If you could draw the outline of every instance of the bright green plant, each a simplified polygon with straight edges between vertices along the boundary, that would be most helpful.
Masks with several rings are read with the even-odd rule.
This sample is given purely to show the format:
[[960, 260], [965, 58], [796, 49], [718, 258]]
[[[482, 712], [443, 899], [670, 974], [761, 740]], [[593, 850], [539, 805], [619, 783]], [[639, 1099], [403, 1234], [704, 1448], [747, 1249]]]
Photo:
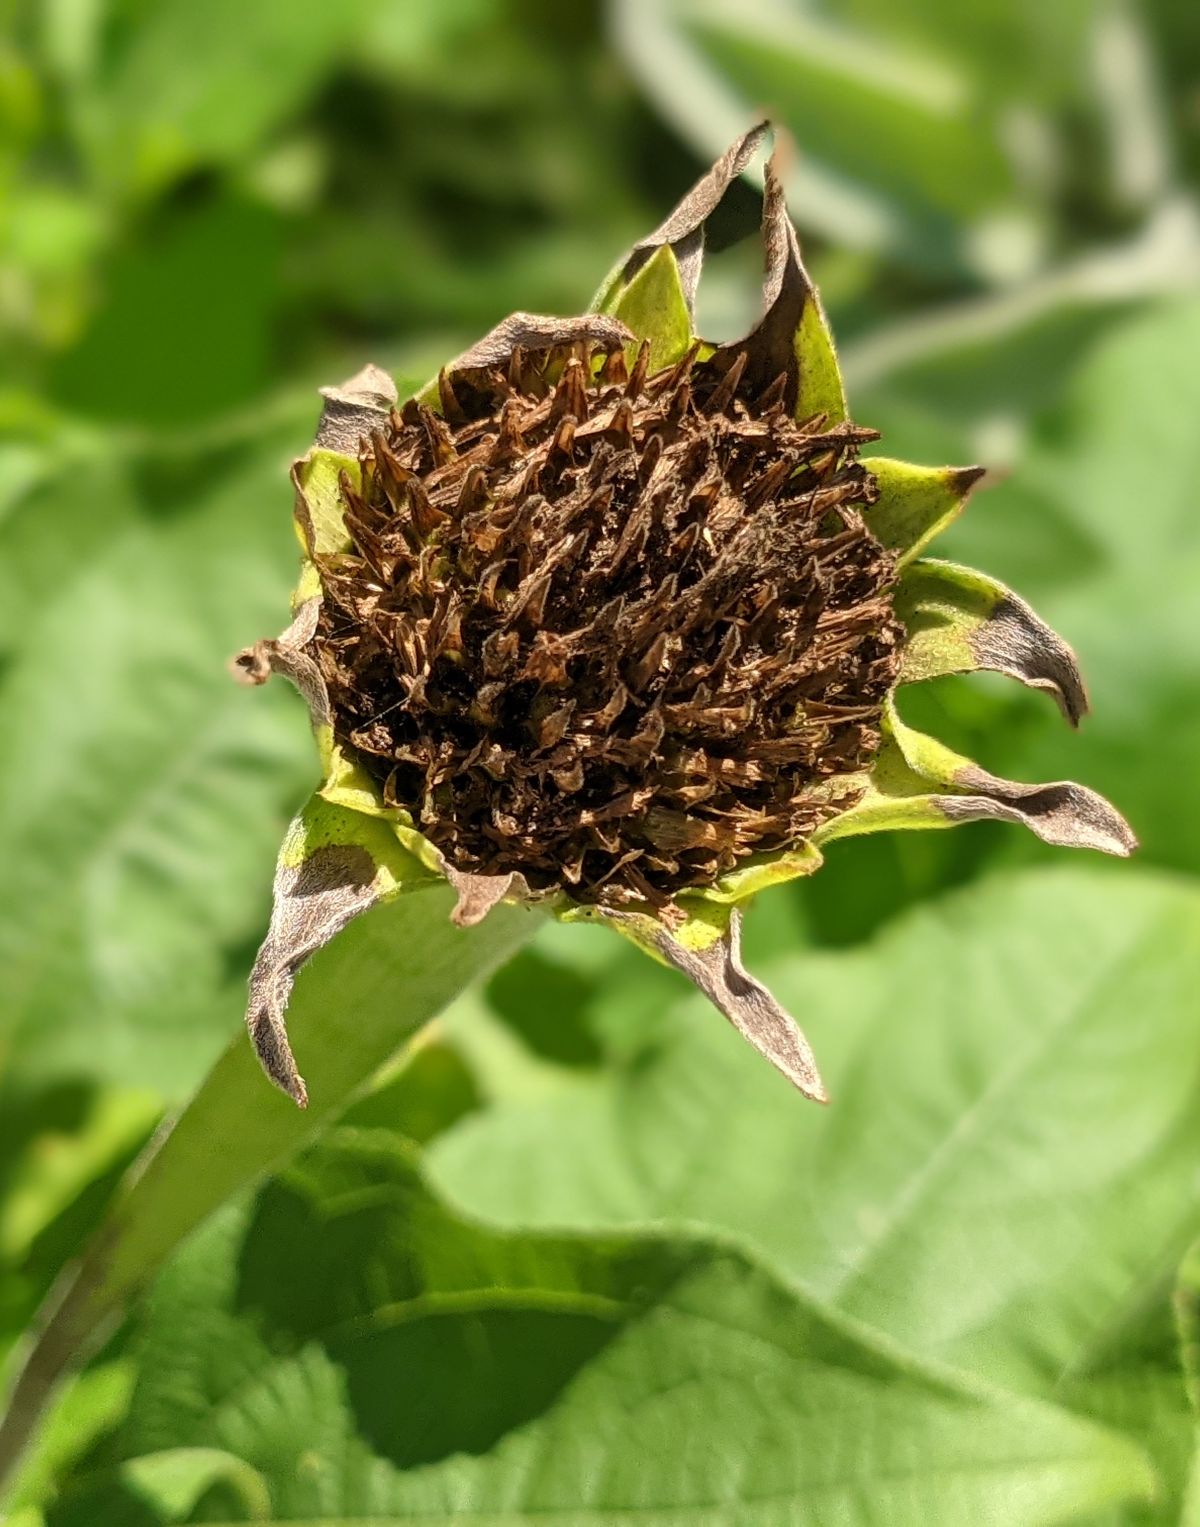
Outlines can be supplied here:
[[[948, 1522], [1137, 1524], [1194, 1520], [1195, 1280], [1197, 1122], [1195, 811], [1186, 787], [1198, 754], [1190, 592], [1197, 574], [1192, 452], [1197, 311], [1183, 302], [1126, 321], [1024, 443], [1016, 477], [952, 531], [958, 557], [1004, 568], [1077, 642], [1099, 684], [1091, 777], [1135, 810], [1150, 865], [978, 875], [998, 858], [1045, 858], [1041, 845], [992, 832], [865, 837], [760, 906], [747, 930], [756, 968], [815, 1031], [836, 1108], [812, 1111], [635, 949], [503, 904], [468, 930], [450, 924], [457, 896], [435, 875], [356, 920], [298, 974], [288, 1022], [314, 1097], [303, 1115], [264, 1085], [243, 1040], [228, 1052], [176, 1126], [124, 1180], [119, 1172], [168, 1096], [182, 1096], [233, 1020], [262, 853], [307, 776], [292, 697], [222, 687], [218, 660], [284, 598], [286, 516], [269, 512], [278, 461], [305, 426], [290, 407], [209, 440], [103, 441], [40, 416], [33, 462], [52, 490], [26, 502], [21, 453], [4, 481], [0, 689], [14, 726], [0, 767], [9, 889], [5, 904], [0, 1315], [7, 1349], [57, 1268], [70, 1267], [7, 1364], [17, 1381], [0, 1440], [10, 1518], [21, 1527], [286, 1520], [335, 1525], [462, 1515], [506, 1522]], [[1070, 766], [1035, 696], [936, 679], [906, 692], [905, 713], [1018, 778], [1051, 777]], [[855, 395], [892, 447], [940, 460], [990, 454], [955, 430], [980, 402], [952, 362]], [[984, 345], [971, 375], [1031, 415], [1053, 394], [1053, 340], [1015, 366]], [[61, 1141], [39, 1084], [84, 1075], [149, 1083], [146, 1095], [111, 1088]], [[338, 204], [338, 238], [394, 286], [394, 242]], [[383, 1074], [378, 1067], [468, 981], [508, 958], [506, 970]], [[394, 855], [394, 823], [361, 816], [366, 843]], [[53, 1388], [117, 1332], [37, 1425]], [[191, 109], [159, 67], [162, 111]], [[329, 258], [322, 279], [370, 289]], [[863, 120], [840, 87], [851, 149]], [[486, 6], [438, 8], [467, 26]], [[954, 187], [983, 204], [994, 183]]]

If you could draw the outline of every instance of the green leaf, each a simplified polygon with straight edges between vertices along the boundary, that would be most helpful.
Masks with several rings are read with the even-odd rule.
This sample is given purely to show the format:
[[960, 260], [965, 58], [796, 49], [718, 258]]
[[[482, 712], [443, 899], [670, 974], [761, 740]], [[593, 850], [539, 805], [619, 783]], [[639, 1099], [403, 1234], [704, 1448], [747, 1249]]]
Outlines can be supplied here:
[[121, 1474], [131, 1491], [151, 1505], [169, 1522], [183, 1522], [191, 1515], [200, 1499], [217, 1483], [227, 1483], [241, 1500], [247, 1521], [269, 1520], [270, 1497], [264, 1480], [255, 1471], [233, 1456], [216, 1449], [200, 1448], [178, 1448], [133, 1459], [122, 1468]]
[[475, 1115], [433, 1144], [434, 1179], [471, 1211], [512, 1224], [597, 1226], [663, 1221], [710, 1224], [746, 1236], [811, 1290], [919, 1351], [1001, 1381], [1051, 1390], [1062, 1373], [1083, 1374], [1131, 1309], [1168, 1279], [1200, 1216], [1200, 1117], [1193, 1103], [1200, 1042], [1193, 998], [1200, 982], [1200, 895], [1192, 886], [1123, 871], [1118, 876], [1059, 869], [979, 885], [903, 917], [863, 950], [752, 959], [779, 997], [804, 1018], [834, 1101], [828, 1110], [798, 1108], [792, 1091], [692, 1001], [682, 1003], [613, 1074], [566, 1082], [550, 1100]]
[[[288, 234], [277, 211], [231, 191], [180, 202], [174, 217], [151, 220], [143, 239], [119, 243], [104, 262], [104, 286], [98, 301], [85, 287], [77, 326], [84, 329], [74, 344], [55, 357], [47, 388], [59, 404], [113, 427], [134, 425], [155, 431], [194, 426], [198, 420], [227, 418], [232, 407], [251, 405], [272, 382], [273, 338], [282, 322], [283, 262]], [[180, 305], [179, 291], [203, 292], [203, 300]]]
[[805, 153], [789, 180], [803, 223], [844, 243], [920, 256], [923, 264], [952, 268], [966, 257], [955, 237], [962, 219], [978, 215], [1012, 196], [1012, 177], [992, 130], [977, 108], [970, 79], [938, 58], [882, 48], [860, 32], [793, 8], [704, 0], [620, 0], [617, 39], [629, 64], [664, 113], [706, 156], [718, 151], [733, 122], [745, 121], [764, 100]]
[[852, 0], [847, 9], [857, 24], [869, 27], [882, 43], [906, 46], [933, 57], [952, 57], [971, 69], [981, 83], [998, 94], [1013, 88], [1041, 103], [1061, 97], [1072, 100], [1085, 65], [1090, 28], [1097, 14], [1087, 0], [1065, 0], [1048, 11], [1034, 0], [978, 0], [970, 7], [949, 6], [944, 0], [913, 0], [901, 10], [885, 0]]
[[[1166, 558], [1200, 550], [1200, 530], [1194, 512], [1194, 486], [1200, 462], [1200, 444], [1193, 429], [1200, 385], [1190, 361], [1200, 340], [1200, 299], [1193, 297], [1150, 307], [1108, 334], [1049, 418], [1021, 470], [1035, 483], [1070, 509], [1082, 530], [1101, 539], [1112, 567], [1163, 568]], [[1140, 429], [1128, 432], [1126, 412], [1131, 394], [1137, 394]], [[1141, 505], [1137, 514], [1130, 514], [1131, 502]]]
[[[685, 1235], [579, 1237], [504, 1235], [474, 1226], [431, 1198], [406, 1151], [387, 1133], [340, 1131], [265, 1190], [248, 1216], [226, 1217], [163, 1272], [140, 1322], [141, 1379], [118, 1444], [124, 1457], [183, 1447], [231, 1451], [268, 1483], [272, 1518], [316, 1524], [457, 1517], [490, 1524], [720, 1521], [834, 1520], [899, 1524], [966, 1520], [1029, 1527], [1146, 1494], [1153, 1482], [1143, 1455], [1126, 1441], [1043, 1403], [992, 1392], [920, 1365], [721, 1242]], [[123, 1482], [84, 1479], [51, 1509], [47, 1527], [80, 1527], [105, 1518]], [[208, 1503], [207, 1520], [248, 1521], [246, 1509], [225, 1495]], [[305, 1278], [286, 1275], [302, 1259]]]
[[1174, 1296], [1174, 1305], [1183, 1371], [1186, 1381], [1189, 1401], [1194, 1412], [1200, 1415], [1200, 1245], [1192, 1244], [1180, 1265]]
[[1012, 182], [999, 148], [970, 109], [970, 85], [930, 62], [923, 71], [918, 61], [873, 57], [867, 39], [843, 39], [835, 30], [798, 16], [766, 26], [760, 18], [728, 3], [707, 7], [676, 6], [685, 30], [710, 58], [719, 58], [724, 78], [748, 98], [776, 99], [789, 130], [813, 157], [903, 206], [908, 215], [940, 222], [948, 208], [960, 214], [978, 211], [1004, 196]]
[[1126, 1436], [1145, 1449], [1153, 1461], [1158, 1483], [1153, 1502], [1114, 1511], [1101, 1522], [1146, 1527], [1152, 1524], [1179, 1524], [1197, 1439], [1196, 1421], [1187, 1406], [1180, 1372], [1166, 1360], [1148, 1360], [1126, 1355], [1121, 1361], [1076, 1381], [1066, 1377], [1057, 1394], [1060, 1404]]
[[248, 637], [268, 627], [284, 602], [295, 554], [278, 454], [287, 430], [254, 446], [186, 455], [182, 462], [134, 457], [88, 477], [95, 491], [35, 496], [2, 526], [0, 563], [32, 567], [33, 599], [20, 595], [12, 656], [0, 679], [0, 707], [10, 722], [0, 763], [0, 824], [6, 869], [0, 905], [0, 1091], [63, 1073], [107, 1076], [177, 1098], [195, 1083], [237, 1022], [241, 947], [261, 924], [267, 871], [284, 821], [312, 768], [310, 748], [295, 700], [284, 692], [251, 696], [230, 682], [225, 662]]
[[356, 28], [370, 7], [357, 0], [342, 8], [320, 7], [300, 13], [285, 0], [263, 0], [250, 8], [225, 0], [197, 8], [182, 0], [166, 0], [143, 13], [138, 25], [122, 29], [93, 103], [88, 128], [93, 150], [104, 170], [136, 195], [149, 194], [197, 165], [233, 163], [305, 101], [326, 70], [353, 47]]
[[127, 1360], [97, 1365], [71, 1382], [50, 1410], [38, 1436], [36, 1445], [23, 1467], [6, 1505], [15, 1510], [43, 1505], [55, 1494], [57, 1480], [84, 1458], [99, 1439], [117, 1428], [127, 1414], [134, 1384], [133, 1364]]
[[141, 1154], [163, 1114], [159, 1097], [76, 1081], [43, 1089], [11, 1088], [12, 1105], [6, 1110], [3, 1149], [5, 1171], [0, 1174], [0, 1334], [19, 1335], [53, 1287], [62, 1270], [97, 1225], [133, 1161]]

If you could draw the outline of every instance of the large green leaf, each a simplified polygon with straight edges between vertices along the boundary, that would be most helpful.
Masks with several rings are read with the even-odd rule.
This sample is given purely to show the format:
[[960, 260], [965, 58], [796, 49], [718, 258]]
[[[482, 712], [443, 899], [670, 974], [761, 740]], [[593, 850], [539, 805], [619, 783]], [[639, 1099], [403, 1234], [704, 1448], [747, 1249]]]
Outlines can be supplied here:
[[0, 1419], [0, 1485], [22, 1454], [57, 1383], [85, 1360], [137, 1292], [179, 1244], [233, 1196], [285, 1162], [350, 1105], [385, 1064], [473, 978], [486, 974], [532, 932], [535, 913], [511, 907], [498, 907], [483, 924], [463, 931], [448, 920], [456, 898], [441, 885], [378, 904], [323, 948], [300, 972], [288, 1014], [292, 1041], [312, 1088], [311, 1106], [305, 1111], [270, 1088], [244, 1035], [237, 1038], [168, 1132], [164, 1132], [127, 1177], [81, 1254], [72, 1262], [14, 1364], [7, 1411]]
[[1010, 1382], [1050, 1390], [1064, 1374], [1084, 1374], [1133, 1305], [1163, 1285], [1200, 1217], [1200, 1118], [1194, 1104], [1200, 1053], [1194, 994], [1200, 981], [1200, 893], [1150, 876], [1060, 870], [983, 884], [902, 919], [856, 954], [757, 955], [755, 964], [820, 1045], [833, 1103], [828, 1111], [797, 1109], [787, 1090], [692, 1002], [681, 1002], [652, 1050], [599, 1077], [577, 1079], [546, 1101], [475, 1114], [432, 1146], [436, 1179], [474, 1211], [512, 1223], [595, 1225], [670, 1220], [716, 1224], [749, 1238], [816, 1293], [922, 1352]]
[[[1151, 1482], [1144, 1456], [1123, 1440], [1042, 1403], [998, 1394], [914, 1363], [889, 1344], [783, 1284], [729, 1245], [688, 1236], [538, 1237], [487, 1232], [443, 1208], [425, 1189], [405, 1149], [387, 1132], [340, 1131], [267, 1189], [248, 1213], [228, 1216], [179, 1256], [161, 1277], [138, 1324], [139, 1382], [117, 1444], [118, 1468], [70, 1483], [46, 1514], [49, 1527], [174, 1520], [153, 1485], [171, 1484], [175, 1498], [197, 1479], [197, 1460], [214, 1469], [199, 1520], [252, 1521], [244, 1481], [222, 1482], [213, 1463], [233, 1457], [270, 1492], [270, 1520], [322, 1525], [458, 1519], [513, 1527], [522, 1522], [679, 1524], [704, 1521], [921, 1524], [975, 1521], [1030, 1527], [1145, 1494]], [[191, 1463], [185, 1478], [172, 1473], [175, 1459]]]
[[[13, 652], [0, 684], [7, 739], [0, 760], [0, 825], [5, 863], [0, 909], [0, 1094], [35, 1075], [105, 1075], [177, 1095], [193, 1083], [237, 1020], [243, 954], [264, 917], [272, 857], [290, 806], [315, 772], [302, 709], [289, 693], [251, 695], [229, 681], [228, 654], [277, 622], [294, 560], [286, 488], [274, 438], [265, 447], [168, 461], [130, 459], [78, 470], [5, 522], [1, 555], [13, 554]], [[18, 568], [29, 566], [32, 590], [21, 590]]]
[[[1070, 510], [1080, 528], [1101, 541], [1112, 565], [1160, 565], [1169, 553], [1200, 547], [1200, 532], [1194, 512], [1195, 481], [1200, 465], [1200, 444], [1192, 427], [1200, 388], [1192, 358], [1200, 341], [1200, 299], [1193, 298], [1155, 307], [1125, 322], [1096, 348], [1060, 403], [1040, 425], [1020, 472]], [[1130, 405], [1134, 406], [1138, 428], [1129, 429]]]
[[1064, 0], [1050, 8], [1031, 0], [976, 0], [970, 7], [947, 4], [944, 0], [913, 0], [902, 9], [882, 0], [847, 0], [843, 13], [877, 32], [880, 40], [908, 46], [935, 57], [952, 57], [970, 66], [981, 83], [997, 93], [1015, 87], [1034, 96], [1072, 97], [1083, 71], [1089, 24], [1096, 13], [1089, 0]]

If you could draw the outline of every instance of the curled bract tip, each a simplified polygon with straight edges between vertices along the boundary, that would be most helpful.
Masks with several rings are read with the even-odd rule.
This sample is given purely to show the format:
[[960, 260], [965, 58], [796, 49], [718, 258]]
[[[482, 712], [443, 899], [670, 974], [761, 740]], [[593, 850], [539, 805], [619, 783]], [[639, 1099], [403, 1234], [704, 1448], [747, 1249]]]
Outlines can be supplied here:
[[738, 138], [685, 195], [661, 224], [622, 256], [605, 281], [592, 304], [593, 311], [609, 312], [621, 293], [660, 249], [668, 249], [678, 273], [679, 287], [689, 318], [694, 317], [695, 301], [703, 264], [704, 225], [753, 158], [770, 131], [770, 122], [761, 121]]
[[458, 870], [443, 860], [444, 874], [456, 893], [457, 901], [450, 915], [452, 923], [461, 928], [468, 928], [478, 925], [498, 905], [507, 899], [530, 900], [528, 890], [520, 876], [513, 873], [498, 875], [469, 874]]
[[246, 1022], [252, 1043], [267, 1076], [302, 1108], [307, 1106], [308, 1093], [294, 1059], [287, 1032], [285, 1015], [295, 975], [301, 965], [353, 919], [379, 899], [378, 866], [364, 846], [352, 844], [322, 844], [311, 848], [292, 864], [286, 846], [275, 876], [272, 918], [251, 972]]
[[398, 392], [393, 378], [380, 367], [369, 363], [339, 386], [322, 388], [320, 392], [324, 405], [316, 433], [315, 448], [355, 453], [360, 441], [390, 410], [397, 400]]
[[934, 559], [919, 559], [903, 570], [894, 606], [907, 631], [900, 682], [909, 683], [951, 674], [985, 670], [1002, 673], [1049, 695], [1073, 727], [1088, 711], [1088, 696], [1078, 661], [1071, 647], [1026, 602], [998, 581], [973, 569]]

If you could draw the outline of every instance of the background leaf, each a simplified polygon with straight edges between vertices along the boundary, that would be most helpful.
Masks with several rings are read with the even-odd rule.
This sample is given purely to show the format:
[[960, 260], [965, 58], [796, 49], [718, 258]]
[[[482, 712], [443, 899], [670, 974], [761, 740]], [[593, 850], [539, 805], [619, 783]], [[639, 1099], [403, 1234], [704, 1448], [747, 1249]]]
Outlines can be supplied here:
[[[1088, 1372], [1134, 1307], [1165, 1292], [1196, 1217], [1194, 1090], [1200, 1057], [1192, 1000], [1200, 969], [1200, 903], [1193, 890], [1143, 877], [1060, 871], [987, 884], [904, 919], [858, 955], [768, 957], [764, 973], [819, 1043], [835, 1104], [827, 1111], [797, 1110], [774, 1078], [695, 1003], [678, 1000], [654, 1042], [614, 1071], [578, 1081], [536, 1106], [527, 1100], [470, 1117], [431, 1147], [435, 1179], [472, 1211], [509, 1223], [580, 1226], [659, 1222], [718, 1224], [747, 1238], [817, 1294], [923, 1353], [1002, 1381], [1049, 1392], [1063, 1378]], [[1119, 1105], [1105, 1106], [1114, 1077], [1120, 1077]], [[549, 1136], [561, 1146], [550, 1156], [537, 1143]]]
[[[733, 1510], [747, 1524], [812, 1514], [861, 1521], [866, 1499], [891, 1522], [924, 1522], [953, 1504], [973, 1521], [1054, 1522], [1084, 1507], [1143, 1493], [1146, 1465], [1130, 1445], [1035, 1401], [1007, 1401], [922, 1368], [783, 1285], [727, 1246], [682, 1237], [559, 1238], [497, 1235], [455, 1217], [431, 1198], [392, 1135], [342, 1131], [266, 1190], [249, 1213], [226, 1218], [162, 1275], [137, 1337], [142, 1377], [117, 1444], [121, 1455], [159, 1459], [181, 1447], [226, 1450], [249, 1462], [270, 1487], [272, 1520], [408, 1519], [462, 1511], [484, 1521], [647, 1521], [668, 1524]], [[123, 1466], [114, 1477], [98, 1472], [48, 1512], [53, 1527], [100, 1520], [146, 1499]], [[239, 1522], [251, 1518], [215, 1485], [204, 1518]], [[282, 1284], [275, 1273], [281, 1253], [306, 1258], [307, 1280]], [[427, 1373], [419, 1390], [396, 1382], [400, 1373]]]
[[[0, 766], [0, 826], [5, 842], [7, 914], [0, 939], [0, 980], [5, 990], [0, 1050], [8, 1058], [0, 1088], [74, 1070], [155, 1084], [173, 1096], [186, 1089], [215, 1055], [237, 1020], [242, 999], [228, 962], [254, 934], [265, 904], [264, 877], [289, 806], [311, 774], [301, 713], [288, 694], [271, 694], [260, 707], [229, 681], [223, 661], [249, 634], [273, 628], [293, 561], [277, 449], [269, 447], [221, 461], [184, 491], [169, 470], [143, 465], [138, 508], [116, 504], [107, 536], [108, 495], [81, 493], [74, 474], [6, 525], [10, 548], [24, 554], [51, 541], [58, 562], [82, 520], [84, 557], [69, 562], [21, 621], [21, 645], [0, 681], [0, 705], [15, 718]], [[256, 512], [262, 502], [277, 504], [279, 519]]]
[[[1104, 873], [995, 826], [835, 844], [819, 876], [761, 898], [747, 926], [751, 963], [778, 982], [832, 1066], [833, 1110], [806, 1114], [670, 976], [599, 933], [549, 929], [356, 1098], [328, 1102], [382, 1144], [311, 1159], [194, 1243], [209, 1274], [171, 1264], [153, 1305], [187, 1284], [192, 1363], [258, 1364], [237, 1434], [213, 1440], [195, 1407], [131, 1440], [124, 1413], [151, 1395], [153, 1310], [137, 1310], [50, 1412], [8, 1510], [21, 1527], [245, 1520], [262, 1456], [271, 1500], [327, 1515], [349, 1500], [504, 1501], [519, 1450], [545, 1446], [548, 1498], [575, 1511], [590, 1458], [667, 1518], [827, 1520], [833, 1497], [811, 1495], [818, 1464], [789, 1441], [822, 1423], [823, 1467], [844, 1461], [842, 1514], [863, 1522], [1072, 1519], [1119, 1527], [1197, 1518], [1186, 1248], [1195, 1241], [1194, 889], [1200, 858], [1200, 693], [1195, 652], [1198, 212], [1194, 8], [1171, 0], [1144, 3], [729, 0], [444, 0], [310, 8], [136, 0], [12, 0], [0, 32], [0, 1306], [0, 1377], [16, 1371], [39, 1303], [108, 1217], [139, 1203], [120, 1299], [197, 1219], [299, 1143], [307, 1125], [265, 1089], [238, 1037], [246, 973], [265, 924], [274, 847], [315, 780], [303, 708], [287, 691], [239, 692], [224, 676], [229, 653], [283, 626], [295, 563], [286, 466], [312, 437], [317, 388], [374, 362], [421, 379], [513, 310], [578, 313], [619, 252], [647, 234], [716, 153], [768, 109], [791, 131], [790, 204], [840, 346], [853, 412], [893, 458], [988, 466], [988, 481], [937, 553], [979, 567], [1023, 595], [1080, 651], [1094, 712], [1075, 737], [1042, 699], [984, 674], [909, 687], [905, 719], [1014, 779], [1078, 778], [1110, 795], [1142, 837], [1141, 864]], [[360, 1339], [354, 1372], [380, 1347], [365, 1431], [328, 1332], [298, 1340], [309, 1284], [336, 1306], [341, 1283], [302, 1275], [359, 1215], [382, 1239], [361, 1261], [402, 1294], [407, 1325]], [[554, 1348], [473, 1345], [513, 1311], [416, 1313], [402, 1271], [435, 1244], [521, 1286], [578, 1370], [552, 1393]], [[760, 287], [759, 196], [749, 176], [713, 216], [696, 326], [719, 341], [753, 323]], [[315, 969], [299, 1017], [320, 1039], [326, 1007], [352, 1026], [342, 1064], [369, 1030], [386, 1052], [433, 989], [370, 994]], [[978, 1460], [979, 1435], [997, 1444], [1000, 1472], [878, 1497], [860, 1482], [906, 1439]], [[128, 1166], [230, 1042], [169, 1170], [129, 1198]], [[608, 1276], [632, 1310], [593, 1352], [594, 1323], [558, 1307], [566, 1267]], [[439, 1181], [510, 1231], [493, 1236], [427, 1197], [399, 1135], [428, 1144]], [[415, 902], [407, 919], [363, 926], [377, 977], [397, 968], [385, 926], [416, 944], [440, 935], [441, 911]], [[703, 1328], [633, 1264], [703, 1292]], [[819, 1368], [779, 1356], [784, 1328], [837, 1357]], [[505, 1393], [524, 1398], [529, 1415], [491, 1442]], [[483, 1450], [413, 1464], [438, 1438]], [[759, 1347], [730, 1330], [741, 1316], [770, 1328]], [[745, 1464], [721, 1474], [718, 1427]], [[574, 1224], [551, 1257], [537, 1229]], [[657, 1364], [680, 1385], [637, 1388]], [[252, 1252], [257, 1304], [239, 1303]], [[784, 1505], [749, 1501], [778, 1478]]]

